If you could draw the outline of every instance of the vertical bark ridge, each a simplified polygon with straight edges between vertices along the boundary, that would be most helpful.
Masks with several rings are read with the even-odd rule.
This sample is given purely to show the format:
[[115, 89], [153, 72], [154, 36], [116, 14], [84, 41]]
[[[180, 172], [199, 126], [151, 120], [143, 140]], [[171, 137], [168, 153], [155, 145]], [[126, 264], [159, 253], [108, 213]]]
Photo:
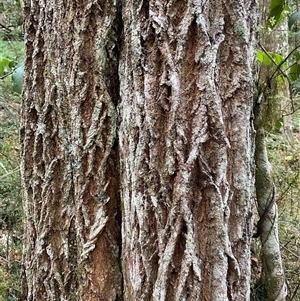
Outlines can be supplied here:
[[[253, 22], [248, 11], [255, 12], [255, 6], [247, 7], [242, 4], [228, 8], [227, 16], [231, 17], [227, 21], [223, 12], [226, 5], [204, 1], [143, 1], [138, 4], [127, 0], [123, 8], [124, 30], [124, 42], [119, 71], [121, 80], [120, 126], [121, 192], [123, 207], [123, 257], [126, 300], [249, 300], [249, 277], [241, 274], [250, 270], [249, 242], [251, 238], [253, 177], [253, 146], [249, 145], [252, 138], [250, 119], [252, 103], [252, 66], [254, 57], [245, 58], [251, 53], [254, 39]], [[236, 290], [237, 286], [243, 287], [240, 294]]]
[[[253, 201], [254, 179], [250, 174], [254, 175], [254, 132], [252, 106], [252, 98], [253, 90], [249, 87], [249, 83], [253, 82], [255, 77], [255, 48], [257, 19], [255, 2], [250, 1], [243, 6], [236, 5], [231, 4], [224, 7], [227, 11], [227, 16], [225, 31], [225, 39], [223, 43], [223, 47], [218, 56], [218, 62], [220, 66], [219, 83], [223, 103], [222, 108], [226, 125], [226, 131], [232, 147], [232, 151], [229, 157], [228, 163], [232, 168], [228, 174], [232, 187], [231, 193], [232, 197], [229, 208], [235, 218], [229, 220], [229, 228], [231, 248], [236, 257], [245, 259], [250, 257], [250, 252], [249, 247], [252, 236], [252, 211]], [[244, 292], [249, 291], [250, 281], [250, 265], [240, 265], [240, 269], [241, 280], [238, 286], [235, 282], [229, 287], [234, 300], [239, 300], [249, 298]], [[252, 124], [250, 127], [240, 126], [244, 123]], [[237, 37], [238, 38], [236, 43], [231, 42]], [[247, 89], [251, 92], [248, 94], [244, 94]], [[242, 283], [244, 290], [239, 289]], [[233, 277], [228, 272], [227, 277]], [[247, 27], [248, 34], [244, 34]], [[245, 99], [241, 102], [236, 100]], [[248, 187], [244, 184], [247, 183], [248, 178]]]
[[119, 43], [118, 38], [121, 28], [119, 3], [82, 1], [55, 1], [45, 2], [41, 0], [35, 3], [28, 1], [24, 2], [26, 40], [25, 87], [23, 110], [23, 125], [21, 133], [23, 158], [22, 167], [22, 175], [24, 187], [24, 207], [26, 222], [24, 260], [27, 276], [31, 280], [28, 284], [28, 300], [122, 300], [122, 280], [120, 268], [120, 233], [118, 156], [116, 142], [117, 110], [119, 85], [117, 76]]

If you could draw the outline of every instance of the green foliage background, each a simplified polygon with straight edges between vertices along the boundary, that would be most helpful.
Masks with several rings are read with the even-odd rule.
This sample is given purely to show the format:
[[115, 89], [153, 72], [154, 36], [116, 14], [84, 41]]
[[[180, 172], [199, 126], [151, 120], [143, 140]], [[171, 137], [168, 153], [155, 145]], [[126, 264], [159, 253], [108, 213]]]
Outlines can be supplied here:
[[[257, 53], [257, 57], [259, 64], [259, 77], [257, 86], [258, 94], [262, 108], [267, 142], [269, 160], [272, 166], [272, 172], [277, 190], [277, 203], [279, 211], [279, 225], [280, 247], [288, 290], [287, 301], [300, 300], [300, 256], [299, 252], [300, 240], [300, 152], [300, 30], [300, 14], [298, 1], [289, 1], [289, 7], [286, 1], [280, 0], [270, 0], [269, 13], [265, 23], [260, 26], [260, 35], [261, 39]], [[259, 259], [260, 249], [259, 242], [254, 241], [252, 247], [253, 251], [252, 258], [253, 301], [265, 301], [263, 286], [259, 281], [262, 271]], [[288, 41], [288, 49], [277, 38], [285, 34]], [[276, 29], [281, 23], [285, 23], [287, 30], [283, 33], [282, 28]], [[267, 42], [264, 46], [262, 41]]]
[[[19, 139], [20, 109], [21, 99], [20, 94], [14, 92], [12, 88], [12, 82], [11, 73], [24, 59], [24, 43], [22, 40], [22, 1], [2, 0], [0, 3], [0, 103], [0, 301], [6, 301], [21, 300], [21, 265], [22, 243], [22, 206], [21, 189], [19, 167]], [[10, 62], [6, 66], [5, 62]]]

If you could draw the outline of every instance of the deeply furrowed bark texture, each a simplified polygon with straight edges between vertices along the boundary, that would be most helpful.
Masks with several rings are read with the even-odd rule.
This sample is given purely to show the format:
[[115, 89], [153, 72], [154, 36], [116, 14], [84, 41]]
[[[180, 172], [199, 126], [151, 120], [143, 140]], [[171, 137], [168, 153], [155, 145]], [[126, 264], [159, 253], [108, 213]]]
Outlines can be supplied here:
[[256, 19], [256, 9], [254, 1], [127, 1], [123, 5], [124, 39], [119, 70], [121, 99], [120, 108], [120, 146], [121, 178], [123, 261], [125, 300], [194, 300], [249, 300], [250, 290], [250, 242], [252, 233], [253, 157], [253, 129], [251, 124], [253, 68]]
[[122, 282], [119, 259], [121, 238], [120, 233], [118, 158], [115, 142], [117, 121], [116, 112], [119, 85], [117, 76], [118, 62], [118, 39], [120, 28], [120, 10], [116, 3], [109, 1], [66, 0], [34, 1], [24, 0], [26, 52], [23, 115], [23, 123], [21, 132], [22, 150], [22, 177], [24, 189], [25, 235], [24, 261], [27, 283], [27, 300], [122, 300]]

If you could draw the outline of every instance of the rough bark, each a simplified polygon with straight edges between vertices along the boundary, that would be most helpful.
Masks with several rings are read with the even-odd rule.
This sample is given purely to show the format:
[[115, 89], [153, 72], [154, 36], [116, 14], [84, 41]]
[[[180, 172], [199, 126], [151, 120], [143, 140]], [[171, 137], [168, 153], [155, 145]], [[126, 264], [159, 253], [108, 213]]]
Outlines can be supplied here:
[[[27, 300], [192, 300], [248, 301], [250, 297], [250, 244], [252, 233], [254, 170], [254, 137], [252, 123], [253, 66], [256, 23], [256, 1], [151, 1], [122, 1], [123, 35], [120, 34], [120, 12], [117, 1], [33, 1], [25, 0], [26, 55], [22, 139], [22, 176], [24, 188], [25, 232], [24, 262], [27, 280]], [[118, 37], [122, 39], [119, 58]], [[122, 274], [120, 270], [120, 254], [122, 261]]]
[[84, 0], [56, 1], [33, 1], [25, 0], [24, 5], [26, 53], [21, 139], [22, 143], [22, 178], [24, 189], [25, 234], [24, 263], [27, 281], [27, 300], [121, 300], [122, 294], [120, 263], [120, 229], [118, 159], [117, 149], [115, 142], [117, 121], [116, 108], [118, 101], [118, 80], [116, 75], [118, 66], [118, 40], [120, 28], [120, 9], [117, 4], [110, 1], [97, 2]]
[[255, 41], [256, 9], [254, 1], [241, 2], [205, 1], [125, 1], [123, 8], [124, 40], [120, 64], [120, 89], [121, 93], [120, 114], [121, 122], [120, 127], [121, 193], [123, 216], [123, 261], [125, 300], [249, 300], [250, 266], [250, 244], [252, 232], [253, 158], [253, 129], [251, 123], [254, 45]]

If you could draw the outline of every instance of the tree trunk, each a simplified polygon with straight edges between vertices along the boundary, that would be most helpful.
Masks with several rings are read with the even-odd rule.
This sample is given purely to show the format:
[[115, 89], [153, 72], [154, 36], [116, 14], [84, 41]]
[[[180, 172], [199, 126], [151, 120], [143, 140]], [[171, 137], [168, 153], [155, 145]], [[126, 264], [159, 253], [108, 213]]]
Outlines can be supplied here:
[[27, 286], [27, 300], [179, 300], [220, 300], [247, 301], [250, 297], [250, 246], [252, 231], [254, 176], [254, 132], [252, 124], [254, 50], [256, 31], [256, 1], [241, 2], [236, 0], [226, 4], [221, 1], [123, 1], [122, 8], [119, 1], [55, 1], [33, 1], [25, 0], [26, 52], [22, 139], [22, 175], [24, 188], [25, 232], [24, 262]]
[[126, 1], [123, 11], [124, 29], [124, 43], [120, 66], [121, 99], [120, 118], [121, 197], [123, 210], [123, 225], [122, 229], [125, 300], [249, 300], [250, 258], [253, 195], [253, 139], [251, 122], [252, 96], [252, 72], [255, 35], [255, 6], [250, 2], [244, 6], [237, 1], [227, 6], [218, 1], [202, 4], [198, 2], [150, 1], [136, 2]]
[[58, 2], [53, 0], [46, 3], [42, 1], [24, 1], [26, 52], [23, 115], [23, 124], [21, 132], [22, 148], [22, 174], [24, 190], [25, 236], [24, 262], [27, 281], [27, 300], [122, 300], [122, 278], [120, 268], [120, 250], [121, 246], [120, 225], [118, 154], [115, 141], [117, 124], [116, 105], [118, 101], [118, 80], [117, 76], [118, 60], [117, 40], [120, 34], [120, 23], [119, 4], [115, 5], [109, 1], [98, 4], [83, 0]]

